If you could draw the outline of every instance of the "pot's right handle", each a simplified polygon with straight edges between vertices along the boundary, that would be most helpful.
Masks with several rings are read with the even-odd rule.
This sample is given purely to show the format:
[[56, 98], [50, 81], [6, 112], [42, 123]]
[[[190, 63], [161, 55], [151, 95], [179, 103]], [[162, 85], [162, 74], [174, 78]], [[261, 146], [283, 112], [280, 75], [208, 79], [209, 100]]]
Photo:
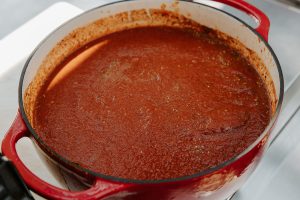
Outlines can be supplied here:
[[106, 196], [116, 192], [125, 190], [129, 185], [118, 183], [113, 183], [99, 179], [95, 180], [94, 184], [89, 189], [82, 191], [70, 191], [59, 188], [52, 185], [42, 180], [31, 172], [23, 163], [19, 157], [16, 150], [16, 144], [19, 139], [29, 136], [29, 132], [19, 112], [14, 122], [2, 141], [2, 151], [5, 156], [12, 161], [15, 166], [29, 188], [36, 192], [38, 194], [48, 199], [77, 200], [93, 200], [100, 199]]
[[243, 0], [212, 0], [214, 1], [222, 3], [228, 5], [245, 12], [255, 18], [256, 21], [258, 25], [256, 29], [257, 32], [267, 41], [268, 41], [268, 35], [270, 26], [270, 22], [268, 17], [260, 10], [254, 6], [248, 3]]

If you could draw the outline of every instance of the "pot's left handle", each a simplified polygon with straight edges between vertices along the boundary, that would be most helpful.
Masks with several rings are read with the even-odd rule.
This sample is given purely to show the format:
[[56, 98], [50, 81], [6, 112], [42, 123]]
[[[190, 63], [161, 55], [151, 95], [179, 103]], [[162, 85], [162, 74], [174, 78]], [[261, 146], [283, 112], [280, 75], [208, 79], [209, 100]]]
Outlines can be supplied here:
[[103, 180], [97, 179], [92, 186], [92, 187], [86, 190], [73, 192], [74, 191], [65, 190], [52, 185], [42, 180], [31, 172], [24, 164], [19, 157], [16, 150], [16, 144], [20, 138], [29, 137], [29, 132], [19, 112], [18, 111], [16, 119], [11, 127], [5, 136], [2, 142], [2, 151], [5, 156], [12, 161], [15, 166], [30, 189], [42, 196], [48, 199], [52, 199], [73, 200], [75, 199], [80, 200], [89, 200], [100, 199], [116, 192], [124, 190], [129, 185], [115, 183], [111, 183]]

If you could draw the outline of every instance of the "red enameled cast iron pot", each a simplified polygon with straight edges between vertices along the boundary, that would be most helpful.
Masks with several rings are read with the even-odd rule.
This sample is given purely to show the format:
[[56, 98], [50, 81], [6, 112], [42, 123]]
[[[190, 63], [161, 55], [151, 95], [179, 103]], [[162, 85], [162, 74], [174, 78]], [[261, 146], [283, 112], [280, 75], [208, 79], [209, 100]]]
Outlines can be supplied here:
[[[276, 100], [276, 110], [268, 126], [257, 140], [239, 155], [217, 166], [189, 176], [157, 181], [144, 180], [144, 181], [132, 180], [108, 176], [90, 171], [72, 163], [56, 153], [48, 147], [43, 142], [34, 131], [25, 113], [23, 104], [24, 92], [32, 80], [43, 59], [56, 43], [73, 30], [101, 18], [118, 13], [144, 8], [146, 9], [159, 8], [163, 2], [167, 9], [172, 7], [173, 0], [139, 0], [135, 1], [123, 1], [105, 5], [86, 12], [65, 23], [51, 34], [37, 47], [28, 60], [24, 68], [20, 79], [19, 94], [19, 105], [20, 109], [15, 120], [2, 143], [2, 151], [15, 165], [29, 188], [45, 198], [70, 200], [71, 199], [78, 199], [82, 200], [91, 199], [182, 199], [226, 199], [239, 189], [256, 167], [268, 145], [269, 136], [278, 116], [283, 98], [283, 77], [279, 63], [268, 42], [269, 21], [266, 15], [253, 6], [241, 0], [215, 0], [240, 10], [254, 17], [258, 25], [255, 30], [237, 18], [221, 10], [205, 5], [191, 1], [179, 1], [177, 6], [180, 14], [187, 16], [201, 24], [220, 31], [237, 39], [247, 47], [258, 54], [267, 68], [274, 84]], [[33, 174], [21, 161], [16, 151], [16, 142], [23, 137], [29, 137], [35, 142], [40, 150], [58, 166], [80, 178], [84, 183], [90, 183], [90, 187], [82, 191], [70, 191], [58, 188], [42, 180]]]

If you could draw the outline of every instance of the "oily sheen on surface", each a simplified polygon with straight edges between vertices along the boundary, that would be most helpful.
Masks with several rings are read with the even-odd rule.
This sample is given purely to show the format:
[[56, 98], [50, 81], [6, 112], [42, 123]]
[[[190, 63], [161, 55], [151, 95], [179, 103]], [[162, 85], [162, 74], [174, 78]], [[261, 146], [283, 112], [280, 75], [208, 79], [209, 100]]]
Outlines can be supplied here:
[[270, 117], [270, 108], [269, 97], [264, 83], [256, 71], [243, 56], [229, 47], [225, 42], [207, 33], [197, 33], [184, 29], [161, 27], [143, 27], [114, 33], [97, 40], [78, 51], [67, 60], [49, 79], [41, 91], [35, 108], [34, 128], [45, 143], [59, 154], [71, 161], [96, 172], [117, 177], [144, 180], [154, 180], [190, 175], [221, 163], [235, 156], [256, 140], [268, 124]]

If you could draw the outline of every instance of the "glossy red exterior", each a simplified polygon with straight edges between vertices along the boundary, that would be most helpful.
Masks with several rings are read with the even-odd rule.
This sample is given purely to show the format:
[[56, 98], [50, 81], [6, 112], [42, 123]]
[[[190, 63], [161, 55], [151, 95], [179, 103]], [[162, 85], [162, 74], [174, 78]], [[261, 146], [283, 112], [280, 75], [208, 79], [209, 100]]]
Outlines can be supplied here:
[[257, 24], [256, 30], [267, 42], [268, 40], [268, 35], [270, 26], [270, 22], [267, 16], [260, 10], [250, 4], [249, 4], [242, 0], [213, 0], [215, 1], [226, 4], [240, 10], [245, 12], [251, 16], [255, 19], [258, 25]]
[[119, 197], [123, 199], [176, 199], [180, 199], [184, 200], [189, 199], [193, 200], [205, 198], [205, 191], [215, 191], [215, 195], [210, 199], [218, 199], [219, 196], [223, 196], [228, 191], [235, 185], [240, 185], [243, 181], [254, 169], [261, 158], [267, 143], [268, 134], [249, 152], [231, 164], [219, 170], [215, 171], [208, 175], [197, 177], [187, 180], [163, 183], [149, 184], [118, 183], [98, 178], [95, 178], [92, 186], [88, 189], [84, 191], [76, 192], [66, 190], [50, 185], [33, 174], [23, 163], [20, 159], [16, 151], [16, 142], [23, 137], [30, 137], [30, 133], [22, 119], [21, 115], [18, 113], [16, 118], [12, 126], [4, 138], [2, 145], [2, 151], [15, 165], [28, 186], [34, 191], [50, 199], [60, 199], [69, 200], [73, 199], [88, 200], [88, 199], [92, 200], [101, 199], [107, 197]]

